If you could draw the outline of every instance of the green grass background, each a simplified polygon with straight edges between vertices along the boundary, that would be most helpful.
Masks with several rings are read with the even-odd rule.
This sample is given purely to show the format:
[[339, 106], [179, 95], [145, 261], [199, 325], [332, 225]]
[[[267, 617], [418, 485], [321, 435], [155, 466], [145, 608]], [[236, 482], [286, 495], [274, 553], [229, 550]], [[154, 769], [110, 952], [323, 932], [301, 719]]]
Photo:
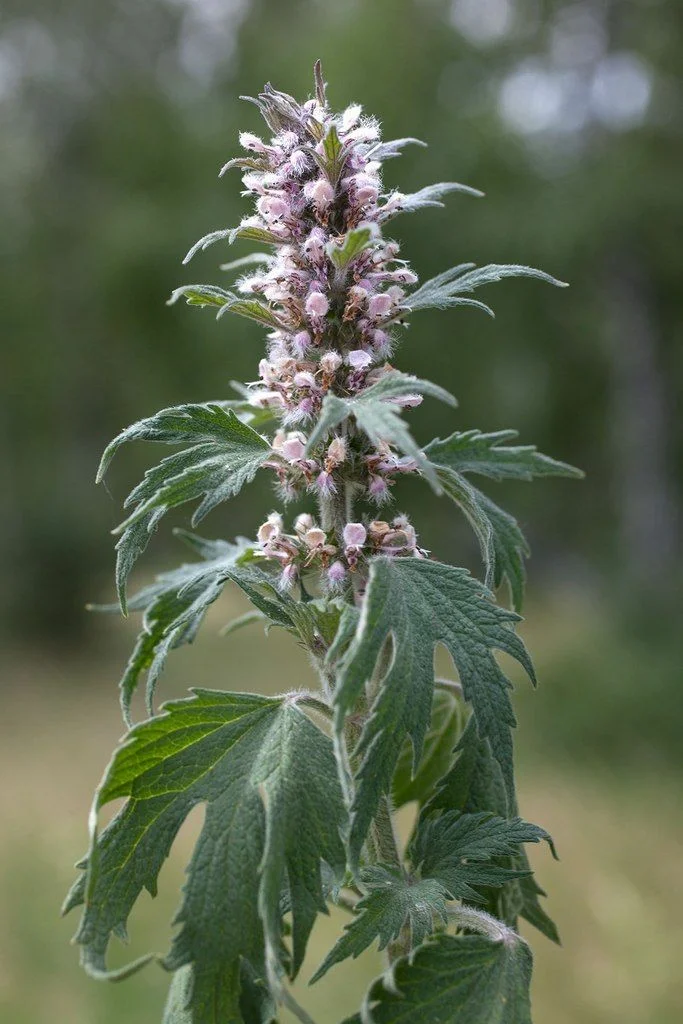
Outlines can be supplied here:
[[[618, 751], [600, 762], [592, 746], [570, 741], [576, 728], [571, 703], [587, 702], [581, 687], [603, 685], [609, 695], [610, 661], [610, 631], [598, 612], [568, 594], [531, 610], [523, 631], [539, 666], [542, 686], [535, 695], [518, 678], [520, 789], [523, 814], [550, 829], [562, 859], [556, 864], [544, 850], [531, 850], [539, 878], [551, 895], [547, 906], [560, 925], [564, 944], [560, 950], [531, 932], [536, 963], [533, 990], [536, 1024], [679, 1024], [683, 1007], [681, 866], [683, 842], [679, 774], [643, 757], [631, 758]], [[73, 877], [72, 864], [85, 850], [87, 811], [93, 790], [121, 731], [115, 683], [136, 625], [104, 617], [93, 624], [95, 639], [88, 660], [23, 653], [10, 659], [13, 688], [5, 697], [1, 727], [0, 852], [0, 1021], [4, 1024], [149, 1024], [160, 1021], [168, 977], [154, 964], [122, 984], [95, 983], [80, 971], [76, 949], [69, 945], [78, 917], [59, 918], [59, 904]], [[188, 685], [270, 690], [311, 684], [305, 656], [288, 637], [275, 629], [266, 640], [257, 626], [223, 639], [217, 635], [221, 624], [242, 606], [232, 594], [213, 609], [197, 645], [175, 652], [159, 687], [161, 697], [179, 696]], [[356, 1008], [369, 981], [384, 967], [377, 953], [334, 969], [318, 986], [308, 989], [307, 980], [345, 921], [338, 911], [317, 926], [296, 995], [320, 1024], [334, 1024]], [[197, 809], [185, 827], [161, 876], [159, 898], [144, 897], [131, 919], [129, 947], [115, 941], [111, 963], [121, 963], [141, 952], [168, 948], [173, 909], [201, 814]], [[613, 714], [604, 693], [595, 707], [594, 731]], [[409, 827], [410, 809], [400, 819], [403, 832]], [[614, 707], [614, 727], [625, 730]]]

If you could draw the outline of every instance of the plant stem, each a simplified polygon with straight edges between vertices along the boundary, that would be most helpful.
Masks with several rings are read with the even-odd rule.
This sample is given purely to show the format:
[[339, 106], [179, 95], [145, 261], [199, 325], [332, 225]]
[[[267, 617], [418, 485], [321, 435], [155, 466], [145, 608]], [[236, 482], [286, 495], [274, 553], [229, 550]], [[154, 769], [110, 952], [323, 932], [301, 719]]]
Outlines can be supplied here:
[[390, 801], [385, 794], [380, 800], [371, 828], [371, 832], [377, 855], [377, 860], [393, 868], [402, 869], [401, 861], [394, 826]]
[[[395, 832], [390, 798], [384, 794], [381, 798], [366, 840], [366, 850], [370, 863], [382, 863], [401, 872], [403, 867]], [[319, 502], [321, 525], [325, 531], [334, 531], [337, 545], [343, 549], [343, 528], [353, 518], [353, 499], [352, 486], [346, 482], [341, 491], [329, 496], [320, 496]], [[363, 698], [359, 716], [365, 717], [369, 713], [388, 665], [390, 650], [385, 648], [367, 690], [367, 696]], [[344, 739], [351, 756], [351, 766], [354, 771], [359, 766], [353, 763], [352, 753], [358, 742], [362, 731], [358, 714], [347, 720], [344, 727]], [[403, 929], [399, 938], [389, 948], [390, 962], [410, 950], [410, 932]], [[354, 578], [354, 592], [358, 595], [362, 580]]]

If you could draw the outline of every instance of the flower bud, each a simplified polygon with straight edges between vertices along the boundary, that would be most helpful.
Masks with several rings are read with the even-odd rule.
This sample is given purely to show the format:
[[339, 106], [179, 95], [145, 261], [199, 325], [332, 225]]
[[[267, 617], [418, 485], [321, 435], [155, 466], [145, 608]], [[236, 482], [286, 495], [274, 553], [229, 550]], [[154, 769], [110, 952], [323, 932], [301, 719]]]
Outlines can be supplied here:
[[325, 316], [329, 309], [329, 302], [327, 297], [322, 291], [311, 291], [306, 301], [306, 311], [312, 319], [320, 319]]
[[344, 462], [347, 456], [347, 447], [345, 439], [341, 437], [335, 437], [331, 442], [327, 450], [327, 454], [326, 463], [330, 469], [335, 468]]
[[323, 470], [318, 476], [316, 480], [316, 485], [320, 493], [324, 496], [328, 496], [335, 493], [337, 489], [331, 474], [330, 472]]
[[339, 586], [344, 580], [346, 576], [346, 568], [343, 562], [337, 560], [330, 565], [327, 574], [329, 583], [333, 586]]
[[320, 367], [326, 375], [333, 375], [339, 368], [342, 364], [342, 358], [336, 351], [327, 351], [322, 356], [320, 360]]
[[308, 513], [302, 513], [295, 518], [294, 528], [295, 532], [302, 535], [304, 534], [313, 527], [314, 523], [313, 517]]
[[279, 587], [282, 591], [286, 591], [290, 590], [296, 581], [298, 576], [298, 569], [296, 565], [290, 562], [284, 566], [279, 583]]
[[308, 331], [302, 330], [295, 334], [292, 339], [292, 346], [295, 353], [299, 358], [303, 357], [310, 346], [312, 341], [310, 333]]
[[308, 166], [309, 160], [308, 156], [300, 149], [295, 149], [290, 155], [289, 161], [294, 171], [298, 176], [304, 173]]

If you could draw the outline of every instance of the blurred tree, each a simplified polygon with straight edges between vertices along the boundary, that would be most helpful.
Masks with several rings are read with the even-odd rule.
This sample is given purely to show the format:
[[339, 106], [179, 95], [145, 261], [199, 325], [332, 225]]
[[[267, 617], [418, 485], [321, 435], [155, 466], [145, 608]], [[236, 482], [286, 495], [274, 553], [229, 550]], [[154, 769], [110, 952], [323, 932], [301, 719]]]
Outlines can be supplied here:
[[[663, 1], [537, 0], [230, 0], [151, 0], [147, 3], [28, 0], [6, 0], [0, 22], [0, 208], [5, 226], [0, 242], [4, 286], [0, 323], [3, 340], [0, 530], [5, 623], [16, 630], [73, 639], [83, 627], [82, 607], [110, 566], [105, 531], [116, 522], [125, 480], [113, 477], [114, 500], [93, 488], [92, 473], [101, 447], [122, 425], [166, 403], [227, 393], [229, 378], [254, 376], [256, 331], [164, 308], [169, 289], [187, 278], [178, 263], [190, 242], [217, 223], [235, 224], [240, 203], [212, 174], [235, 149], [236, 93], [253, 93], [267, 79], [294, 93], [308, 88], [312, 60], [321, 55], [336, 104], [361, 95], [383, 118], [388, 137], [416, 123], [433, 149], [409, 151], [391, 180], [406, 189], [453, 177], [486, 190], [483, 203], [456, 196], [448, 204], [448, 229], [433, 235], [428, 214], [396, 222], [422, 276], [456, 259], [511, 262], [520, 256], [572, 282], [561, 301], [532, 284], [495, 292], [496, 324], [465, 310], [444, 321], [425, 313], [420, 335], [419, 370], [451, 384], [462, 401], [457, 424], [522, 427], [522, 438], [589, 470], [588, 482], [568, 495], [560, 481], [534, 497], [517, 487], [508, 500], [528, 526], [537, 561], [554, 573], [557, 549], [574, 550], [575, 562], [561, 570], [564, 580], [626, 571], [639, 581], [659, 581], [678, 550], [681, 438], [670, 415], [682, 361], [680, 133], [678, 73], [683, 8]], [[432, 501], [417, 513], [433, 534], [441, 526], [444, 557], [465, 557], [448, 508]], [[207, 531], [234, 533], [247, 524], [250, 503], [267, 509], [268, 492], [258, 488], [231, 509], [228, 522], [208, 522]], [[416, 412], [416, 429], [448, 430], [447, 413], [426, 407]], [[197, 278], [208, 279], [223, 255], [215, 248], [201, 258]], [[50, 581], [58, 576], [67, 599], [54, 603]], [[418, 500], [406, 486], [406, 506]]]

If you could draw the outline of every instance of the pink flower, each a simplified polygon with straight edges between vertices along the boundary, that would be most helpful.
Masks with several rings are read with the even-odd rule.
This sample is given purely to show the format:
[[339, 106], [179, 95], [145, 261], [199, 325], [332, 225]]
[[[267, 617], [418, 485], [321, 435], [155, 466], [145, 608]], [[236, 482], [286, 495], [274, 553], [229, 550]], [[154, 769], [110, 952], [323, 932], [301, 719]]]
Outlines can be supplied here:
[[294, 526], [295, 532], [302, 535], [306, 533], [309, 530], [313, 528], [314, 524], [313, 517], [308, 513], [303, 513], [298, 515], [295, 521]]
[[264, 195], [259, 200], [257, 204], [257, 208], [260, 214], [270, 220], [275, 220], [282, 219], [290, 213], [289, 207], [285, 201], [278, 197], [268, 195]]
[[304, 442], [299, 436], [293, 436], [284, 441], [281, 447], [281, 453], [284, 458], [291, 463], [302, 461], [305, 457], [306, 447]]
[[380, 358], [386, 357], [391, 352], [392, 342], [390, 336], [385, 332], [379, 329], [372, 331], [372, 344], [376, 354]]
[[356, 349], [350, 351], [347, 355], [347, 362], [354, 370], [362, 370], [367, 368], [372, 362], [372, 358], [371, 354], [361, 349]]
[[391, 296], [387, 293], [379, 293], [372, 296], [369, 301], [368, 308], [368, 312], [371, 318], [375, 319], [382, 318], [392, 310], [394, 304]]
[[326, 541], [326, 535], [324, 531], [317, 527], [312, 527], [304, 534], [302, 539], [308, 548], [312, 550], [322, 548]]
[[257, 390], [252, 393], [249, 398], [249, 404], [259, 408], [280, 408], [284, 407], [284, 400], [282, 395], [278, 391]]
[[379, 138], [379, 126], [375, 123], [371, 121], [367, 121], [358, 127], [349, 132], [346, 137], [347, 141], [371, 142]]
[[260, 526], [258, 532], [257, 537], [260, 544], [265, 545], [280, 537], [282, 533], [283, 523], [282, 516], [278, 513], [271, 513], [265, 523]]
[[318, 386], [314, 375], [309, 371], [301, 371], [296, 373], [293, 379], [294, 386], [300, 389], [306, 389], [317, 390]]
[[308, 182], [304, 187], [304, 194], [313, 204], [317, 211], [322, 211], [328, 208], [334, 200], [335, 196], [334, 190], [327, 178], [320, 178], [314, 181]]
[[311, 291], [306, 301], [306, 311], [312, 319], [320, 319], [325, 316], [329, 309], [329, 302], [327, 297], [322, 291]]
[[344, 528], [343, 533], [343, 537], [346, 548], [362, 548], [367, 538], [367, 531], [365, 527], [362, 523], [347, 523]]
[[317, 264], [321, 264], [325, 262], [326, 258], [324, 249], [328, 238], [320, 227], [314, 227], [311, 231], [303, 246], [304, 251], [311, 261]]
[[380, 504], [384, 503], [389, 496], [389, 488], [387, 482], [382, 476], [372, 474], [370, 477], [368, 489], [369, 496], [376, 502]]
[[388, 278], [398, 283], [410, 285], [417, 283], [418, 279], [417, 275], [413, 271], [406, 267], [403, 267], [391, 272]]
[[284, 131], [275, 138], [275, 142], [284, 152], [288, 152], [298, 145], [299, 139], [296, 133], [292, 131]]
[[357, 123], [360, 117], [363, 108], [357, 104], [352, 104], [343, 111], [341, 122], [341, 129], [343, 133], [350, 131]]

